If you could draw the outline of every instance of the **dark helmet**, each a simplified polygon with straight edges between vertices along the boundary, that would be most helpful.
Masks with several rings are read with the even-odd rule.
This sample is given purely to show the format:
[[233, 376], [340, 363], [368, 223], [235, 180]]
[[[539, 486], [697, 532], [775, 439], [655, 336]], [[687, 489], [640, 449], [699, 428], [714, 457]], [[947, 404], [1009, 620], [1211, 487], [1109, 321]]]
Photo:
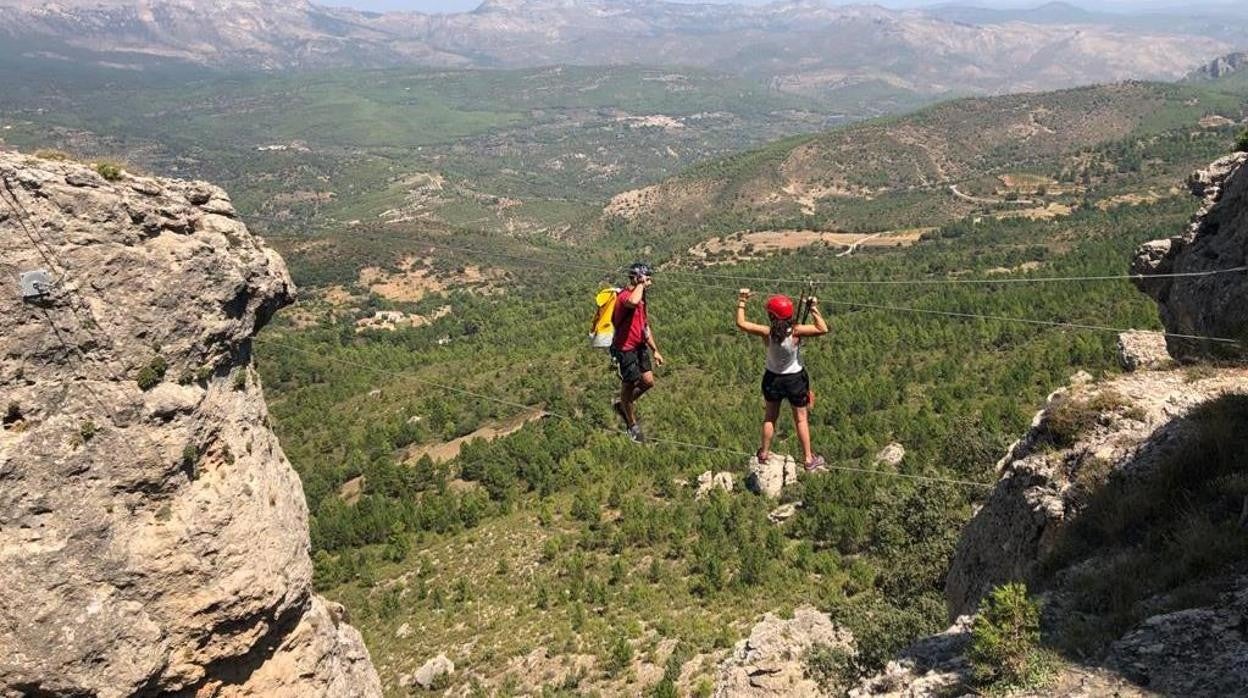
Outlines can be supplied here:
[[649, 277], [653, 275], [653, 270], [647, 263], [641, 262], [635, 262], [629, 267], [628, 272], [630, 279]]

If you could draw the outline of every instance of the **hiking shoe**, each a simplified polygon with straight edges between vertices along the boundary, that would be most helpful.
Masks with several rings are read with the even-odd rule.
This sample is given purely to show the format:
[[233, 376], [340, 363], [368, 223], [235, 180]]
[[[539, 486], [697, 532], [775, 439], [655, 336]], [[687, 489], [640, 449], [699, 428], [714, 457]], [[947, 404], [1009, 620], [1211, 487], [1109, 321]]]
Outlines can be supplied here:
[[621, 402], [620, 400], [615, 400], [612, 404], [612, 408], [624, 423], [627, 427], [627, 417]]
[[635, 424], [628, 428], [627, 432], [630, 438], [636, 443], [645, 443], [645, 438], [642, 432], [639, 424]]
[[770, 458], [770, 454], [765, 454], [763, 450], [759, 449], [756, 453], [756, 460], [759, 465], [766, 465]]
[[826, 460], [821, 455], [815, 455], [812, 460], [804, 464], [804, 469], [808, 472], [813, 472], [826, 466]]

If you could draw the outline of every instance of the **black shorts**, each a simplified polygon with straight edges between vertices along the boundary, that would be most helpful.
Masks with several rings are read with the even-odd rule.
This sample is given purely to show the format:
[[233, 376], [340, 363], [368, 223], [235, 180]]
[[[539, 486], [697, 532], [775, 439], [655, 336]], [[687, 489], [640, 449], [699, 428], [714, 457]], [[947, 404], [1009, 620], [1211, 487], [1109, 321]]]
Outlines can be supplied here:
[[805, 407], [809, 405], [810, 399], [810, 384], [807, 372], [803, 369], [801, 372], [792, 374], [777, 374], [770, 371], [765, 372], [762, 383], [762, 391], [765, 399], [770, 402], [779, 402], [787, 399], [793, 407]]
[[623, 351], [611, 349], [618, 363], [619, 373], [622, 382], [629, 383], [636, 383], [640, 381], [643, 374], [653, 371], [650, 349], [646, 345], [630, 351]]

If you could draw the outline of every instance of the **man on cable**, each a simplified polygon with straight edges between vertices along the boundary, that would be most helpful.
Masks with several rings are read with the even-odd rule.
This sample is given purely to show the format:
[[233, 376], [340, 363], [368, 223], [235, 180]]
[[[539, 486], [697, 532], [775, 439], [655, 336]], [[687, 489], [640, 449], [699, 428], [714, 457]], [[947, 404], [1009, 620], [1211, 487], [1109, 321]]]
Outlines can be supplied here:
[[621, 382], [621, 392], [613, 407], [623, 420], [630, 436], [636, 442], [640, 443], [645, 440], [636, 417], [635, 402], [655, 384], [653, 365], [663, 366], [664, 360], [658, 349], [647, 318], [646, 294], [652, 282], [652, 270], [647, 264], [639, 262], [629, 267], [629, 283], [619, 294], [613, 316], [615, 332], [611, 351], [618, 363]]

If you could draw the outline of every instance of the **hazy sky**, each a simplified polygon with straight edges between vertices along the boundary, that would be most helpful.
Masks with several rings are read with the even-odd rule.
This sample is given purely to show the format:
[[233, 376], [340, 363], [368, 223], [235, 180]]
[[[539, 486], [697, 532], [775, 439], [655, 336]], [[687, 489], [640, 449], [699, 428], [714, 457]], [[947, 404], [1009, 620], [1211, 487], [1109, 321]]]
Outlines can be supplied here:
[[[319, 0], [319, 4], [334, 6], [347, 6], [370, 10], [412, 10], [422, 12], [452, 12], [472, 10], [480, 4], [481, 0]], [[764, 4], [770, 0], [698, 0], [705, 2], [735, 2], [741, 4]], [[688, 2], [694, 0], [675, 0]]]
[[[458, 12], [472, 10], [480, 4], [481, 0], [318, 0], [318, 4], [330, 6], [346, 6], [369, 10], [404, 10], [424, 12]], [[933, 4], [959, 4], [983, 6], [1031, 7], [1044, 4], [1047, 0], [841, 0], [846, 4], [854, 3], [873, 4], [896, 7], [901, 6], [917, 6]], [[1072, 4], [1088, 7], [1123, 10], [1153, 8], [1164, 6], [1183, 6], [1184, 0], [1068, 0]], [[771, 0], [673, 0], [679, 2], [708, 2], [764, 5]], [[1205, 5], [1233, 5], [1239, 0], [1206, 0]]]

